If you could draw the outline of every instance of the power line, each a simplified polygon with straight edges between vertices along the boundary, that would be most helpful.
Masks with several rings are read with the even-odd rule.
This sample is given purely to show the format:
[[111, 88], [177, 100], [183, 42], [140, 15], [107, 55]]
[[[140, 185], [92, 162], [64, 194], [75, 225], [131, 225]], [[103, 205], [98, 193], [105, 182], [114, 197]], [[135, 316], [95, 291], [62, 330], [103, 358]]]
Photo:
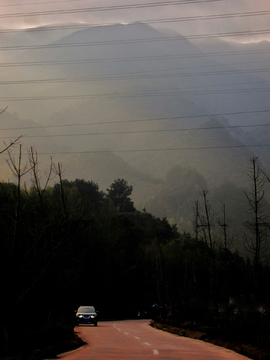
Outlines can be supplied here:
[[[14, 80], [0, 81], [0, 85], [17, 85], [34, 84], [57, 83], [67, 83], [99, 81], [122, 80], [147, 79], [185, 77], [204, 76], [217, 75], [232, 74], [236, 75], [256, 73], [260, 73], [269, 72], [270, 68], [262, 68], [264, 69], [259, 69], [237, 70], [237, 69], [217, 71], [203, 72], [199, 72], [185, 73], [181, 72], [168, 74], [146, 74], [149, 73], [159, 71], [159, 72], [168, 70], [158, 70], [144, 71], [132, 73], [128, 73], [131, 75], [124, 74], [104, 75], [88, 77], [75, 77], [39, 79], [18, 80]], [[213, 68], [213, 65], [207, 65], [209, 66], [195, 67], [188, 67], [191, 68], [196, 68], [194, 69], [209, 67]], [[175, 71], [180, 71], [184, 69], [182, 68], [178, 69], [169, 69]], [[224, 84], [225, 86], [229, 86], [229, 84]], [[216, 66], [224, 66], [223, 64]], [[266, 82], [262, 80], [262, 82]]]
[[4, 46], [0, 47], [0, 51], [13, 50], [24, 50], [57, 49], [69, 47], [80, 47], [97, 46], [118, 45], [122, 45], [138, 43], [158, 42], [163, 41], [179, 41], [189, 39], [221, 38], [225, 37], [244, 36], [268, 34], [270, 33], [270, 29], [264, 29], [266, 30], [246, 31], [241, 31], [225, 33], [209, 34], [204, 34], [190, 35], [183, 37], [181, 35], [177, 36], [160, 37], [152, 38], [137, 39], [123, 40], [112, 40], [98, 41], [88, 42], [78, 43], [80, 42], [72, 43], [58, 43], [38, 45], [24, 45]]
[[107, 98], [127, 98], [131, 97], [135, 98], [142, 97], [148, 97], [163, 96], [161, 97], [169, 96], [192, 95], [197, 96], [205, 94], [214, 95], [219, 94], [248, 93], [256, 91], [258, 93], [269, 92], [270, 89], [260, 88], [252, 89], [244, 89], [222, 90], [216, 90], [200, 92], [194, 91], [185, 91], [171, 90], [167, 91], [161, 90], [153, 91], [155, 90], [140, 92], [133, 92], [129, 93], [125, 92], [115, 94], [115, 92], [111, 93], [95, 94], [66, 95], [54, 95], [42, 96], [20, 97], [0, 97], [0, 101], [6, 102], [23, 101], [34, 101], [65, 100], [72, 100], [84, 99]]
[[[270, 127], [270, 123], [266, 124], [253, 125], [231, 126], [217, 126], [207, 127], [185, 128], [166, 129], [150, 130], [143, 130], [127, 131], [105, 132], [86, 133], [68, 134], [60, 134], [38, 135], [22, 135], [23, 138], [37, 138], [60, 137], [69, 137], [86, 136], [90, 136], [113, 135], [117, 135], [138, 134], [153, 133], [176, 132], [187, 132], [211, 130], [237, 129], [239, 128]], [[7, 136], [0, 138], [7, 138]]]
[[178, 1], [170, 1], [156, 2], [144, 4], [141, 3], [124, 5], [107, 6], [103, 6], [86, 8], [71, 9], [55, 10], [44, 11], [17, 13], [12, 13], [0, 15], [0, 18], [29, 17], [36, 16], [61, 15], [65, 14], [86, 13], [91, 12], [110, 11], [131, 9], [150, 8], [157, 7], [161, 7], [175, 5], [195, 4], [206, 3], [222, 2], [225, 0], [182, 0]]
[[[263, 11], [249, 12], [239, 13], [241, 12], [235, 13], [231, 13], [211, 15], [199, 16], [200, 15], [195, 16], [191, 16], [172, 18], [149, 19], [140, 21], [134, 21], [128, 24], [131, 26], [136, 26], [140, 24], [156, 24], [178, 22], [200, 21], [211, 20], [216, 20], [232, 18], [236, 18], [260, 16], [265, 16], [270, 14], [270, 11], [265, 10]], [[116, 25], [120, 23], [96, 23], [94, 24], [90, 23], [85, 24], [69, 24], [71, 25], [44, 26], [27, 29], [26, 30], [33, 32], [58, 30], [77, 29], [86, 29], [94, 27], [103, 27]], [[7, 33], [22, 32], [22, 29], [1, 29], [0, 33]]]
[[[269, 113], [270, 109], [266, 109], [264, 110], [242, 111], [234, 112], [220, 113], [204, 114], [184, 116], [170, 117], [153, 118], [141, 119], [125, 120], [105, 121], [85, 123], [55, 125], [37, 126], [18, 127], [14, 128], [0, 128], [0, 131], [15, 130], [38, 129], [69, 127], [85, 126], [100, 125], [115, 124], [144, 122], [155, 121], [170, 121], [188, 119], [205, 118], [223, 117], [227, 116], [242, 115], [252, 114]], [[266, 124], [264, 125], [253, 125], [231, 126], [237, 128], [247, 127], [269, 126]]]
[[263, 11], [252, 12], [236, 13], [230, 13], [222, 14], [210, 15], [200, 16], [200, 15], [188, 17], [174, 18], [159, 19], [143, 20], [143, 23], [157, 23], [178, 22], [198, 21], [211, 20], [217, 20], [231, 18], [261, 16], [269, 15], [270, 11], [265, 10]]
[[35, 5], [54, 4], [52, 3], [57, 4], [74, 2], [85, 1], [83, 0], [60, 0], [56, 1], [51, 1], [33, 2], [24, 3], [10, 4], [4, 4], [0, 5], [0, 8], [7, 7], [13, 7], [24, 6]]
[[[250, 84], [254, 85], [254, 81], [252, 82], [241, 82], [226, 84], [206, 85], [201, 85], [191, 86], [185, 87], [185, 93], [183, 94], [196, 95], [210, 94], [214, 92], [214, 94], [222, 93], [222, 92], [226, 93], [230, 92], [231, 94], [232, 90], [224, 90], [218, 89], [220, 90], [214, 90], [210, 91], [210, 90], [204, 92], [200, 91], [199, 93], [198, 89], [204, 89], [223, 86], [229, 87], [228, 86], [244, 85], [248, 85]], [[262, 88], [253, 88], [251, 89], [235, 89], [233, 90], [235, 93], [239, 92], [253, 92], [255, 91], [266, 92], [270, 91], [270, 89]], [[265, 81], [261, 80], [263, 81], [259, 81], [260, 84], [269, 84], [269, 81]], [[8, 101], [7, 99], [9, 99], [9, 101], [16, 101], [18, 99], [7, 98], [6, 99], [6, 101]], [[188, 92], [189, 89], [196, 89], [196, 93], [192, 92]], [[181, 95], [181, 93], [178, 89], [178, 94]]]
[[[146, 152], [153, 152], [170, 151], [174, 151], [207, 150], [228, 149], [249, 148], [253, 148], [270, 147], [270, 144], [253, 144], [249, 145], [232, 145], [216, 146], [194, 147], [171, 148], [165, 148], [143, 149], [137, 149], [115, 150], [100, 150], [78, 151], [48, 152], [41, 152], [37, 154], [39, 155], [62, 155], [85, 154], [91, 154], [114, 153], [123, 153]], [[27, 154], [22, 154], [25, 155], [29, 155]]]
[[241, 55], [254, 54], [269, 53], [270, 49], [261, 49], [259, 50], [248, 50], [224, 52], [215, 52], [192, 54], [173, 55], [151, 56], [140, 57], [120, 58], [101, 58], [80, 60], [80, 59], [75, 60], [53, 61], [45, 60], [47, 61], [38, 61], [16, 62], [10, 62], [0, 63], [0, 67], [6, 67], [35, 66], [43, 66], [72, 65], [92, 63], [122, 62], [137, 61], [169, 60], [173, 60], [183, 58], [199, 58], [203, 57], [224, 56], [234, 56]]

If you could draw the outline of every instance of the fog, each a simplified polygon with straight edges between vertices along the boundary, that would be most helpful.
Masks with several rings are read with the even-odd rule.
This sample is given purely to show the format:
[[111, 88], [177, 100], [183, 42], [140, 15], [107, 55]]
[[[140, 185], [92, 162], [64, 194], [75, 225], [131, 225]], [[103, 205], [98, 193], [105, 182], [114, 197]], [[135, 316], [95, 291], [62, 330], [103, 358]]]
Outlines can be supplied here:
[[[269, 168], [269, 58], [270, 48], [268, 40], [269, 1], [262, 1], [255, 6], [253, 1], [208, 1], [127, 3], [118, 1], [112, 6], [108, 1], [51, 1], [38, 4], [0, 1], [1, 13], [0, 84], [1, 88], [0, 107], [8, 109], [1, 115], [1, 137], [5, 144], [22, 134], [23, 158], [26, 163], [28, 150], [32, 145], [39, 153], [39, 163], [43, 179], [51, 156], [54, 162], [62, 162], [67, 180], [81, 178], [97, 182], [104, 191], [116, 178], [124, 178], [134, 187], [134, 202], [138, 207], [151, 206], [151, 211], [158, 213], [158, 197], [171, 171], [177, 167], [194, 170], [205, 180], [200, 182], [212, 190], [228, 181], [237, 186], [246, 186], [248, 181], [246, 174], [251, 156], [259, 156], [265, 169]], [[0, 163], [3, 180], [13, 180], [4, 155]], [[11, 156], [18, 157], [18, 149], [13, 147]], [[201, 185], [196, 184], [198, 196]], [[187, 201], [192, 205], [193, 197]], [[192, 206], [187, 210], [192, 214]]]

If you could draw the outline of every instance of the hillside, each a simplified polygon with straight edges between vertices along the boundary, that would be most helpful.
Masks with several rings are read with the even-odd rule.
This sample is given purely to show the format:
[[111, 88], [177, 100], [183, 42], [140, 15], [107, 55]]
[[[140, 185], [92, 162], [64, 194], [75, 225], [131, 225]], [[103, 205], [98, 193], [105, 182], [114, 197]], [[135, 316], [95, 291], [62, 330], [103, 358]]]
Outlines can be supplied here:
[[220, 63], [225, 64], [232, 66], [237, 69], [242, 70], [246, 70], [255, 75], [262, 78], [265, 82], [270, 80], [269, 72], [270, 48], [270, 41], [263, 41], [251, 43], [243, 43], [231, 42], [225, 41], [221, 39], [202, 39], [193, 41], [193, 44], [199, 48], [203, 52], [207, 54], [211, 53], [213, 58]]
[[[55, 162], [61, 162], [65, 171], [65, 177], [69, 179], [83, 178], [97, 182], [105, 191], [116, 178], [125, 178], [134, 188], [133, 199], [140, 209], [157, 197], [166, 182], [166, 173], [176, 166], [195, 171], [202, 176], [209, 190], [228, 182], [240, 187], [247, 186], [249, 161], [253, 155], [259, 155], [266, 170], [269, 165], [269, 148], [264, 146], [268, 141], [268, 126], [269, 122], [268, 103], [269, 84], [255, 72], [242, 71], [240, 61], [236, 67], [232, 61], [220, 62], [223, 58], [210, 55], [210, 48], [204, 52], [182, 36], [174, 33], [159, 32], [146, 24], [137, 24], [90, 27], [60, 36], [50, 30], [50, 38], [44, 39], [45, 34], [27, 39], [27, 31], [22, 32], [21, 43], [28, 48], [13, 58], [14, 66], [8, 66], [2, 74], [2, 81], [5, 97], [1, 98], [2, 107], [9, 106], [6, 112], [1, 116], [2, 126], [1, 132], [6, 139], [23, 134], [22, 143], [27, 148], [33, 145], [39, 153], [40, 166], [45, 170], [51, 155]], [[6, 132], [5, 127], [18, 127], [16, 131]], [[226, 44], [225, 52], [235, 48], [231, 45]], [[7, 170], [2, 170], [3, 178], [7, 177]], [[246, 145], [259, 145], [262, 147], [246, 147]], [[154, 214], [158, 207], [151, 206]], [[20, 39], [17, 33], [16, 42]]]
[[[19, 81], [28, 81], [22, 84], [5, 85], [5, 96], [24, 96], [29, 99], [47, 96], [47, 100], [35, 100], [12, 103], [12, 107], [25, 116], [30, 116], [43, 123], [48, 121], [46, 113], [52, 115], [56, 109], [60, 114], [65, 108], [69, 109], [78, 103], [81, 107], [88, 103], [94, 107], [90, 119], [103, 119], [102, 109], [109, 99], [112, 119], [116, 108], [119, 112], [119, 101], [123, 107], [131, 103], [131, 111], [142, 107], [144, 116], [157, 113], [161, 116], [183, 116], [190, 112], [185, 102], [189, 104], [198, 115], [203, 114], [223, 113], [267, 109], [269, 87], [256, 74], [240, 73], [231, 66], [217, 62], [215, 57], [206, 55], [186, 39], [179, 35], [166, 35], [144, 24], [130, 24], [90, 28], [76, 31], [49, 44], [40, 45], [32, 49], [28, 47], [23, 55], [19, 55], [15, 60], [26, 63], [39, 62], [39, 65], [20, 67], [5, 71], [4, 78]], [[245, 117], [235, 116], [231, 120], [233, 124], [253, 123], [255, 115], [246, 115]], [[256, 121], [265, 121], [265, 114], [256, 115]], [[66, 100], [56, 99], [60, 96], [72, 96]], [[79, 104], [83, 95], [88, 98]], [[192, 126], [202, 122], [193, 120]], [[255, 91], [259, 88], [266, 91]], [[185, 121], [189, 126], [191, 121]], [[80, 112], [76, 118], [81, 117]], [[69, 122], [73, 119], [65, 119]]]

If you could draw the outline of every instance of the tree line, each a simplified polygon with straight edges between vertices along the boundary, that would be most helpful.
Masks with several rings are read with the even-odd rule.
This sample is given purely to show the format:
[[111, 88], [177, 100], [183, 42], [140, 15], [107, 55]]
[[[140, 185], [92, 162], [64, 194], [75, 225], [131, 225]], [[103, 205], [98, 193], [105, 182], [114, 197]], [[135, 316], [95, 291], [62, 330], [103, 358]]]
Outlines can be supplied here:
[[[4, 301], [1, 315], [1, 348], [4, 353], [29, 342], [33, 337], [39, 337], [60, 327], [73, 327], [74, 310], [80, 305], [94, 305], [99, 311], [99, 317], [106, 319], [135, 317], [142, 313], [152, 316], [162, 316], [156, 309], [162, 309], [181, 320], [202, 321], [217, 320], [221, 315], [221, 308], [226, 314], [249, 308], [253, 311], [265, 310], [270, 294], [268, 283], [269, 267], [267, 247], [269, 226], [263, 210], [264, 202], [264, 186], [270, 179], [260, 170], [258, 158], [252, 158], [250, 177], [250, 192], [246, 194], [250, 209], [250, 221], [247, 225], [246, 245], [250, 252], [250, 258], [246, 259], [230, 249], [234, 238], [229, 232], [225, 203], [223, 206], [223, 218], [216, 219], [211, 210], [207, 191], [202, 189], [199, 200], [194, 204], [194, 234], [183, 233], [165, 218], [157, 218], [145, 210], [137, 211], [132, 200], [132, 186], [124, 179], [116, 179], [105, 192], [100, 190], [98, 184], [80, 179], [70, 181], [64, 178], [64, 172], [61, 163], [54, 164], [52, 160], [45, 180], [41, 181], [37, 153], [31, 147], [27, 164], [22, 164], [21, 149], [18, 158], [9, 157], [8, 163], [17, 182], [0, 182], [1, 266], [1, 287]], [[31, 184], [28, 188], [23, 182], [26, 175], [30, 175]], [[54, 185], [49, 185], [54, 178]]]

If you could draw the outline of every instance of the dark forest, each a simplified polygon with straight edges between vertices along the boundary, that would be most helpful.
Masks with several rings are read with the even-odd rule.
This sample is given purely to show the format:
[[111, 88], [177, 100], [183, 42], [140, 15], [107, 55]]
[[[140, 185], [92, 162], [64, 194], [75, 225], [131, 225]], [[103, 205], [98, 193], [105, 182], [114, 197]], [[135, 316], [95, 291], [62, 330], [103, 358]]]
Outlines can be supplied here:
[[[270, 269], [267, 248], [269, 224], [264, 213], [265, 184], [269, 182], [267, 175], [261, 171], [258, 157], [251, 159], [251, 170], [249, 175], [250, 191], [245, 194], [249, 208], [250, 221], [245, 224], [247, 257], [240, 256], [238, 252], [231, 249], [235, 240], [228, 231], [229, 227], [226, 211], [226, 204], [222, 204], [224, 217], [218, 218], [212, 213], [207, 190], [201, 189], [198, 193], [198, 200], [194, 204], [194, 230], [193, 234], [183, 233], [175, 225], [171, 225], [166, 218], [157, 218], [145, 210], [137, 211], [132, 200], [132, 187], [125, 179], [116, 179], [105, 192], [99, 190], [98, 184], [80, 179], [73, 181], [63, 179], [64, 172], [61, 164], [51, 163], [45, 184], [41, 185], [37, 153], [31, 149], [27, 166], [22, 166], [20, 159], [9, 158], [8, 164], [16, 179], [16, 183], [0, 182], [1, 259], [1, 286], [4, 302], [1, 317], [1, 348], [6, 355], [12, 349], [30, 346], [29, 342], [56, 331], [74, 331], [74, 310], [80, 305], [92, 304], [98, 309], [100, 319], [138, 318], [138, 314], [152, 318], [172, 319], [180, 324], [187, 322], [220, 329], [228, 336], [236, 337], [238, 341], [267, 342], [269, 338], [269, 279]], [[23, 178], [31, 173], [31, 187], [24, 185]], [[55, 182], [53, 186], [48, 185], [52, 178]]]

